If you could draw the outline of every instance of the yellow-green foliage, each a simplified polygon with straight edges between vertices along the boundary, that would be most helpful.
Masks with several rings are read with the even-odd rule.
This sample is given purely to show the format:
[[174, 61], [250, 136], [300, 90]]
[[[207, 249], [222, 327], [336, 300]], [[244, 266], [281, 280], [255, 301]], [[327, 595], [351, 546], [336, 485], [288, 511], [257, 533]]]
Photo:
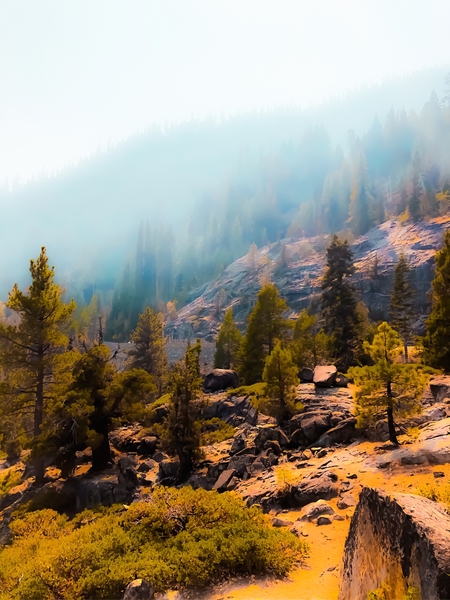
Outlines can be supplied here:
[[215, 418], [200, 421], [201, 435], [200, 434], [201, 445], [208, 445], [222, 442], [234, 436], [236, 429], [219, 418], [215, 417]]
[[[371, 591], [367, 594], [367, 600], [397, 600], [392, 594], [392, 591], [389, 585], [383, 584], [381, 587], [375, 590]], [[422, 600], [420, 592], [416, 587], [412, 586], [408, 586], [405, 593], [398, 600]]]
[[268, 519], [257, 507], [246, 508], [243, 501], [231, 493], [220, 494], [186, 487], [181, 489], [157, 488], [150, 501], [132, 504], [127, 511], [119, 512], [116, 507], [98, 512], [88, 511], [72, 521], [50, 509], [29, 514], [11, 522], [12, 544], [0, 550], [0, 600], [50, 600], [59, 599], [119, 598], [128, 582], [136, 578], [144, 578], [150, 581], [158, 592], [177, 587], [199, 587], [231, 575], [271, 573], [278, 576], [285, 576], [296, 562], [307, 556], [307, 546], [290, 532], [273, 528]]
[[245, 385], [234, 389], [228, 390], [227, 394], [229, 397], [234, 396], [250, 396], [252, 401], [253, 398], [263, 398], [266, 393], [266, 385], [263, 381], [252, 385]]
[[439, 484], [433, 485], [423, 486], [419, 488], [419, 494], [427, 498], [436, 502], [441, 502], [445, 504], [449, 513], [450, 513], [450, 483], [446, 483], [444, 484]]
[[0, 500], [14, 487], [20, 483], [21, 476], [21, 472], [16, 470], [10, 469], [5, 473], [0, 475]]

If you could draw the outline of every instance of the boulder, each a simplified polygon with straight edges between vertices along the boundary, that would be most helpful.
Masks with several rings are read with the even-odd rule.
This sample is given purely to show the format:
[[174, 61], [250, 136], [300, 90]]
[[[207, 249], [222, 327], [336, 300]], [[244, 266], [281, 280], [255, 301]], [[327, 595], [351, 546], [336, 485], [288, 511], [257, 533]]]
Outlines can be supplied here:
[[348, 387], [348, 378], [341, 374], [337, 374], [335, 378], [334, 385], [336, 387]]
[[267, 451], [267, 450], [271, 449], [276, 456], [280, 456], [282, 452], [282, 450], [278, 441], [274, 440], [268, 440], [263, 444], [263, 449]]
[[296, 430], [295, 430], [290, 437], [289, 444], [291, 448], [297, 448], [302, 447], [306, 448], [309, 444], [309, 442], [301, 428], [300, 428]]
[[268, 426], [266, 427], [261, 427], [258, 432], [255, 438], [254, 443], [258, 451], [262, 451], [266, 442], [270, 440], [277, 441], [282, 448], [288, 446], [289, 440], [286, 435], [279, 427]]
[[341, 498], [339, 498], [337, 502], [337, 506], [340, 510], [344, 510], [351, 507], [356, 505], [356, 502], [352, 495], [348, 494], [344, 494]]
[[431, 393], [433, 397], [436, 402], [440, 402], [446, 398], [450, 398], [450, 376], [440, 376], [432, 378], [429, 385]]
[[246, 472], [248, 473], [247, 467], [249, 467], [254, 461], [256, 456], [248, 455], [244, 455], [242, 456], [235, 456], [230, 459], [228, 466], [228, 470], [235, 470], [238, 476], [242, 478]]
[[159, 464], [159, 476], [161, 480], [165, 478], [172, 478], [177, 477], [180, 466], [179, 460], [173, 459], [164, 459]]
[[230, 449], [230, 455], [236, 454], [237, 453], [245, 449], [246, 447], [246, 442], [244, 437], [241, 433], [234, 438], [232, 445]]
[[330, 518], [325, 516], [319, 516], [317, 520], [317, 524], [318, 526], [327, 525], [331, 524], [332, 522]]
[[450, 599], [450, 517], [439, 504], [423, 497], [405, 494], [386, 493], [379, 489], [364, 488], [361, 493], [358, 504], [352, 519], [344, 551], [344, 558], [339, 591], [339, 600], [358, 600], [367, 598], [370, 592], [379, 588], [383, 585], [388, 585], [397, 592], [396, 597], [406, 596], [407, 588], [416, 588], [417, 597], [429, 600]]
[[303, 383], [312, 383], [313, 381], [314, 373], [312, 369], [308, 368], [304, 368], [299, 371], [299, 372], [298, 376], [302, 384]]
[[140, 579], [136, 579], [128, 584], [123, 595], [122, 600], [150, 600], [154, 598], [154, 590], [152, 586], [146, 580]]
[[235, 477], [236, 473], [235, 469], [231, 468], [224, 471], [220, 474], [216, 482], [213, 487], [213, 489], [222, 492], [227, 491], [229, 488], [230, 481]]
[[351, 417], [342, 421], [339, 425], [328, 430], [313, 444], [318, 447], [329, 447], [338, 444], [347, 443], [357, 436], [355, 428], [356, 424], [356, 418]]
[[283, 527], [290, 527], [292, 526], [292, 522], [276, 517], [275, 516], [272, 520], [272, 523], [273, 527], [278, 527], [276, 528]]
[[301, 428], [306, 438], [310, 444], [316, 442], [320, 437], [324, 433], [331, 428], [330, 413], [306, 413], [301, 422]]
[[206, 375], [203, 386], [205, 391], [210, 392], [215, 392], [226, 389], [239, 387], [239, 378], [236, 372], [230, 369], [215, 369], [207, 375]]
[[330, 471], [314, 473], [303, 479], [300, 484], [292, 489], [292, 494], [294, 506], [301, 507], [321, 499], [326, 500], [336, 497], [339, 491], [338, 479], [335, 473]]
[[336, 378], [337, 372], [337, 367], [330, 365], [332, 366], [316, 366], [314, 370], [313, 383], [318, 387], [323, 387], [328, 388], [333, 386]]
[[334, 515], [335, 511], [332, 506], [328, 504], [325, 500], [321, 499], [313, 503], [309, 504], [302, 509], [302, 514], [300, 518], [301, 521], [313, 521], [322, 515]]

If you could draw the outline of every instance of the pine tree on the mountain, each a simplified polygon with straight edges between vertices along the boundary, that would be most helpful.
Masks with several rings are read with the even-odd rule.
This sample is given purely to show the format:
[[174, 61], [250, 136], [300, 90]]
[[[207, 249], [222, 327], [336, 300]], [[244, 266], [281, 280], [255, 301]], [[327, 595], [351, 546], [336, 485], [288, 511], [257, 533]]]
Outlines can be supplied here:
[[279, 421], [281, 421], [291, 413], [296, 395], [296, 386], [300, 383], [297, 375], [298, 369], [293, 361], [291, 351], [287, 348], [283, 349], [280, 342], [277, 342], [274, 349], [266, 359], [262, 378], [266, 385], [266, 394], [276, 406]]
[[446, 231], [444, 239], [443, 247], [436, 253], [435, 258], [436, 270], [435, 277], [432, 283], [432, 310], [426, 322], [426, 334], [422, 341], [423, 349], [423, 361], [430, 366], [450, 372], [450, 231]]
[[361, 325], [356, 294], [350, 279], [354, 272], [353, 255], [347, 241], [342, 241], [335, 235], [326, 251], [327, 261], [322, 283], [321, 307], [325, 325], [326, 334], [333, 336], [336, 359], [343, 369], [347, 369], [352, 363], [361, 343], [360, 330]]
[[411, 323], [415, 313], [413, 305], [413, 299], [414, 293], [409, 282], [410, 274], [408, 262], [405, 256], [401, 254], [394, 270], [394, 278], [390, 301], [389, 314], [393, 328], [398, 332], [403, 342], [405, 362], [408, 362], [408, 343], [411, 338]]
[[366, 160], [362, 150], [359, 155], [357, 164], [355, 168], [354, 177], [350, 206], [350, 221], [352, 232], [358, 236], [367, 232], [374, 224], [373, 212], [374, 208], [374, 200], [370, 192], [369, 178]]
[[234, 322], [232, 308], [229, 308], [226, 312], [217, 337], [214, 364], [215, 368], [227, 369], [231, 369], [235, 367], [236, 362], [242, 338], [241, 334]]
[[239, 352], [239, 371], [246, 385], [260, 381], [263, 373], [266, 356], [271, 353], [277, 340], [285, 340], [292, 324], [283, 316], [287, 309], [287, 304], [279, 295], [277, 288], [272, 284], [267, 284], [259, 292], [255, 306], [248, 318], [247, 330]]
[[402, 342], [397, 332], [385, 322], [378, 325], [372, 344], [365, 343], [364, 348], [373, 362], [373, 366], [353, 367], [349, 372], [357, 387], [356, 396], [356, 414], [359, 426], [366, 426], [379, 417], [380, 410], [385, 409], [388, 422], [389, 438], [392, 443], [398, 444], [395, 428], [394, 416], [398, 415], [403, 417], [419, 413], [421, 409], [421, 397], [429, 377], [424, 374], [413, 365], [406, 365], [398, 364], [396, 360], [401, 353]]
[[[67, 304], [62, 301], [64, 291], [54, 281], [54, 267], [49, 267], [46, 249], [42, 248], [40, 255], [37, 260], [30, 260], [30, 269], [32, 281], [27, 293], [21, 292], [15, 284], [5, 305], [21, 319], [18, 325], [4, 325], [0, 323], [0, 335], [1, 347], [0, 360], [6, 376], [6, 385], [1, 401], [4, 414], [13, 413], [28, 422], [30, 437], [36, 441], [41, 435], [52, 404], [67, 381], [71, 352], [65, 352], [69, 343], [69, 337], [62, 332], [75, 308], [74, 301]], [[35, 465], [36, 479], [41, 479], [43, 475], [43, 463], [38, 458]]]
[[134, 346], [128, 353], [130, 358], [130, 368], [142, 369], [153, 376], [160, 396], [162, 394], [165, 376], [167, 371], [167, 357], [165, 348], [164, 327], [163, 315], [160, 313], [155, 313], [150, 307], [146, 307], [145, 311], [140, 315], [136, 329], [133, 332], [130, 339]]
[[325, 333], [323, 329], [319, 329], [317, 317], [308, 313], [307, 309], [303, 309], [299, 314], [294, 326], [293, 335], [293, 339], [291, 348], [293, 359], [298, 369], [307, 368], [313, 368], [320, 364], [325, 364], [330, 361], [332, 354], [332, 338]]
[[420, 156], [416, 151], [413, 161], [412, 189], [412, 192], [408, 201], [408, 208], [409, 214], [413, 221], [416, 222], [420, 219], [421, 215], [421, 200], [422, 188], [420, 178]]
[[178, 476], [181, 481], [185, 480], [192, 471], [196, 460], [200, 455], [200, 430], [196, 415], [196, 408], [195, 404], [200, 394], [202, 382], [199, 364], [201, 349], [200, 340], [195, 345], [187, 349], [184, 359], [175, 365], [169, 377], [170, 403], [170, 411], [167, 424], [166, 444], [169, 451], [174, 453], [179, 457], [180, 467]]

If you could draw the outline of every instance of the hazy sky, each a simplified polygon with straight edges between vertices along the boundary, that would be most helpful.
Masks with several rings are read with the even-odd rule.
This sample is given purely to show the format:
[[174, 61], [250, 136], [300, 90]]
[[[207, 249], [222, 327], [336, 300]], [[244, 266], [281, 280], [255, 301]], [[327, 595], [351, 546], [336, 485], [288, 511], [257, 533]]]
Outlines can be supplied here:
[[18, 176], [24, 179], [45, 169], [52, 171], [96, 150], [100, 144], [120, 140], [156, 122], [175, 121], [197, 116], [294, 103], [303, 105], [345, 92], [365, 82], [376, 82], [391, 74], [403, 74], [426, 67], [450, 62], [449, 26], [450, 20], [450, 0], [13, 0], [0, 0], [0, 181]]

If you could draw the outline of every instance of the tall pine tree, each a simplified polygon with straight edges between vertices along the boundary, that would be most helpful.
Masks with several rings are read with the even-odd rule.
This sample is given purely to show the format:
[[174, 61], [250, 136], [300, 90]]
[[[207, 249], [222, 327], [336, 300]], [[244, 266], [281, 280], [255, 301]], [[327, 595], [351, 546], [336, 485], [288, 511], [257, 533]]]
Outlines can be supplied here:
[[403, 342], [405, 362], [408, 362], [408, 344], [411, 338], [411, 323], [414, 316], [413, 298], [414, 294], [409, 282], [410, 272], [409, 266], [405, 256], [401, 254], [394, 270], [394, 278], [390, 301], [389, 313], [392, 325], [399, 334]]
[[[32, 281], [27, 293], [21, 292], [16, 283], [10, 293], [6, 306], [17, 314], [20, 320], [18, 325], [0, 325], [1, 354], [0, 359], [6, 374], [6, 385], [2, 399], [2, 413], [7, 414], [16, 414], [18, 418], [24, 418], [25, 425], [29, 426], [30, 437], [36, 441], [43, 432], [43, 426], [56, 395], [62, 392], [61, 388], [67, 381], [71, 353], [65, 353], [70, 339], [62, 332], [76, 307], [73, 301], [67, 304], [62, 301], [63, 289], [54, 282], [54, 268], [49, 266], [45, 247], [43, 247], [37, 260], [30, 260], [30, 269]], [[35, 466], [37, 480], [43, 477], [43, 462], [37, 459]]]
[[341, 242], [335, 234], [326, 252], [327, 256], [327, 264], [323, 278], [321, 304], [326, 334], [333, 336], [335, 356], [339, 364], [343, 369], [347, 369], [353, 362], [361, 344], [361, 322], [356, 294], [350, 279], [354, 272], [353, 256], [347, 240]]
[[220, 328], [216, 343], [216, 350], [214, 360], [214, 364], [215, 368], [230, 369], [235, 367], [242, 336], [234, 321], [233, 316], [232, 308], [229, 308], [225, 313], [224, 319]]

